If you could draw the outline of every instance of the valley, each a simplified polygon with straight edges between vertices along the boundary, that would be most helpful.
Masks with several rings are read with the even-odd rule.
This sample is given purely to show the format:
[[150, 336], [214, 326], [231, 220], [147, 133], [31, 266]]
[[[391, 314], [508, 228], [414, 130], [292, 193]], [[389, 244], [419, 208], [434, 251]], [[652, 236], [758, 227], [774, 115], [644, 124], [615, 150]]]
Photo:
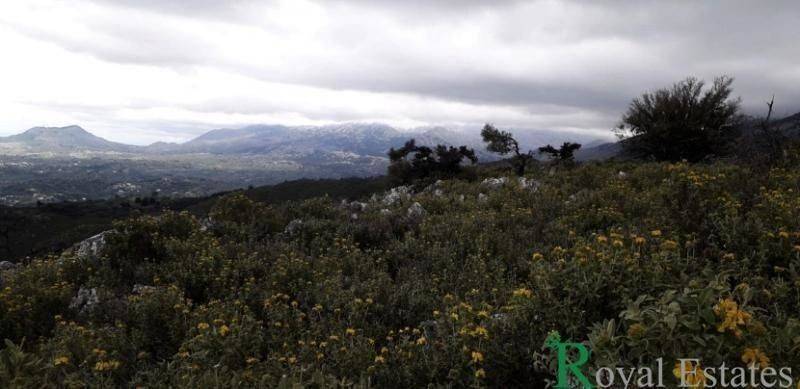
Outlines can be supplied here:
[[[257, 125], [234, 129], [213, 130], [185, 143], [157, 143], [147, 146], [135, 146], [112, 142], [96, 136], [78, 126], [56, 127], [36, 127], [17, 135], [0, 138], [0, 205], [20, 206], [46, 203], [155, 197], [172, 198], [189, 198], [206, 196], [223, 191], [274, 184], [297, 179], [335, 179], [349, 177], [371, 177], [384, 174], [388, 165], [387, 151], [413, 137], [423, 145], [466, 145], [475, 149], [482, 162], [496, 160], [497, 156], [485, 152], [479, 134], [447, 130], [441, 127], [404, 131], [380, 124], [340, 124], [342, 125], [292, 127], [275, 125]], [[568, 141], [593, 142], [601, 147], [608, 139], [546, 131], [521, 132], [520, 142], [526, 147], [533, 148], [549, 143]]]

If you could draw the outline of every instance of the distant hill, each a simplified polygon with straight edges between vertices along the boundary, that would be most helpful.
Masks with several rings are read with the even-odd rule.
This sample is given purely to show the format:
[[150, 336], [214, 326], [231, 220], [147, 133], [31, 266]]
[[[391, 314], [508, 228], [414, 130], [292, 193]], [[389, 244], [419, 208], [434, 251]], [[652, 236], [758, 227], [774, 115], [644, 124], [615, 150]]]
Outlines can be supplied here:
[[139, 151], [139, 147], [109, 141], [90, 133], [79, 126], [74, 125], [63, 127], [34, 127], [20, 134], [0, 138], [0, 150], [33, 153], [67, 153], [83, 151], [116, 152], [124, 152], [128, 153]]
[[587, 146], [589, 147], [583, 147], [575, 153], [575, 158], [579, 161], [589, 161], [606, 160], [619, 155], [622, 150], [621, 145], [617, 142], [608, 142]]
[[800, 138], [800, 112], [797, 113], [775, 121], [771, 123], [773, 127], [774, 126], [782, 131], [788, 136], [794, 138]]
[[156, 152], [229, 154], [270, 154], [284, 156], [297, 156], [313, 154], [338, 152], [351, 153], [361, 156], [377, 156], [384, 157], [389, 148], [403, 143], [409, 136], [397, 130], [383, 124], [358, 124], [352, 125], [290, 127], [281, 125], [256, 125], [235, 129], [223, 129], [213, 130], [182, 144], [159, 145], [149, 150]]
[[[478, 131], [457, 131], [441, 127], [426, 127], [408, 131], [402, 131], [384, 124], [371, 124], [351, 123], [322, 126], [303, 126], [291, 127], [279, 125], [257, 125], [234, 129], [223, 129], [213, 130], [187, 142], [179, 144], [168, 144], [160, 143], [149, 146], [146, 150], [150, 152], [234, 154], [267, 154], [295, 156], [322, 153], [349, 153], [362, 156], [385, 157], [389, 148], [400, 146], [410, 138], [415, 138], [419, 144], [428, 145], [442, 144], [455, 145], [468, 145], [488, 158], [496, 158], [484, 152], [485, 147]], [[553, 131], [537, 130], [539, 131], [516, 131], [515, 134], [523, 147], [534, 149], [545, 144], [569, 141], [599, 140], [595, 137], [570, 134]]]
[[[241, 155], [265, 155], [291, 160], [311, 157], [315, 160], [338, 159], [351, 159], [357, 157], [374, 157], [385, 158], [390, 147], [398, 147], [411, 138], [415, 138], [418, 144], [429, 145], [441, 144], [456, 145], [466, 145], [473, 148], [484, 158], [492, 159], [497, 157], [487, 153], [478, 131], [457, 131], [441, 127], [427, 127], [404, 131], [384, 124], [374, 123], [348, 123], [343, 124], [316, 126], [253, 125], [234, 129], [218, 129], [210, 131], [184, 143], [157, 142], [148, 146], [135, 146], [110, 141], [94, 135], [78, 126], [56, 127], [34, 127], [20, 134], [0, 138], [0, 150], [7, 154], [59, 154], [80, 152], [123, 153], [151, 155], [198, 154]], [[546, 144], [555, 144], [566, 141], [581, 142], [597, 142], [603, 140], [592, 136], [545, 130], [512, 130], [524, 149], [533, 149]]]

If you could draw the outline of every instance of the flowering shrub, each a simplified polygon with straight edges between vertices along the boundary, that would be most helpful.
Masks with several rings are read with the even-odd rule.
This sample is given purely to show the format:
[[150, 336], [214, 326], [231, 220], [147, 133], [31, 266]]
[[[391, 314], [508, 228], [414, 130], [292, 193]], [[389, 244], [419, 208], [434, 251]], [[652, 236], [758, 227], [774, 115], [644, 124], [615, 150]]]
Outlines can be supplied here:
[[[84, 258], [72, 253], [36, 260], [0, 275], [0, 337], [8, 339], [0, 353], [0, 386], [285, 387], [418, 387], [431, 385], [461, 387], [542, 387], [553, 375], [553, 358], [541, 345], [552, 331], [591, 347], [591, 367], [653, 365], [661, 356], [672, 365], [677, 358], [700, 358], [702, 363], [690, 366], [691, 380], [699, 385], [704, 380], [701, 367], [725, 364], [745, 367], [800, 366], [800, 169], [783, 168], [755, 174], [743, 167], [724, 165], [606, 163], [585, 165], [552, 174], [534, 169], [523, 183], [513, 176], [492, 186], [452, 179], [388, 201], [378, 197], [353, 205], [320, 198], [268, 207], [236, 194], [223, 197], [207, 218], [173, 212], [119, 221], [98, 258]], [[98, 299], [91, 304], [76, 304], [80, 289]]]

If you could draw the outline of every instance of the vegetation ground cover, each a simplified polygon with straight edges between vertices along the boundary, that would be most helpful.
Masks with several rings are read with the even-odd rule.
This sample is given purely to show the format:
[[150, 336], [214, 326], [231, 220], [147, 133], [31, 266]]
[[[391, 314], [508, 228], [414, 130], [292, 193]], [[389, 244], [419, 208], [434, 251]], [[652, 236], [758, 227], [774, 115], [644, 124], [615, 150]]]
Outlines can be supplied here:
[[475, 180], [454, 179], [346, 203], [323, 197], [270, 205], [233, 193], [219, 199], [206, 219], [183, 211], [139, 216], [117, 222], [98, 256], [82, 256], [68, 252], [2, 272], [0, 288], [0, 333], [8, 342], [0, 354], [0, 387], [253, 387], [298, 386], [409, 387], [542, 387], [554, 374], [553, 358], [543, 344], [552, 331], [592, 348], [591, 370], [603, 366], [641, 366], [688, 356], [702, 359], [704, 366], [800, 366], [800, 167], [781, 167], [755, 173], [750, 167], [719, 162], [709, 164], [609, 162], [566, 168], [534, 165], [522, 180], [501, 169], [477, 169]]

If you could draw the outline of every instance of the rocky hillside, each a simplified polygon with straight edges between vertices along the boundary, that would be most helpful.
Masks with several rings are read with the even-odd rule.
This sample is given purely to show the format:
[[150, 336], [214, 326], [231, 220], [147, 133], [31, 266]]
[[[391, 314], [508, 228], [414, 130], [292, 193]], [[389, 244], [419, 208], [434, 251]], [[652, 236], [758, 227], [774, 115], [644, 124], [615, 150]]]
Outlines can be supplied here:
[[679, 386], [672, 369], [677, 358], [699, 358], [703, 367], [724, 365], [738, 369], [799, 365], [800, 325], [796, 313], [800, 307], [800, 170], [796, 167], [759, 171], [728, 164], [605, 163], [584, 165], [573, 169], [535, 169], [522, 179], [487, 170], [474, 182], [451, 180], [412, 187], [399, 187], [351, 202], [320, 197], [273, 206], [234, 194], [220, 198], [207, 215], [169, 212], [118, 221], [111, 230], [57, 256], [4, 267], [0, 275], [0, 332], [8, 340], [0, 355], [0, 387], [45, 387], [66, 384], [82, 387], [329, 387], [543, 387], [555, 377], [555, 351], [544, 346], [560, 339], [584, 343], [592, 353], [584, 368], [588, 374], [604, 366], [657, 366], [663, 357], [665, 385]]

